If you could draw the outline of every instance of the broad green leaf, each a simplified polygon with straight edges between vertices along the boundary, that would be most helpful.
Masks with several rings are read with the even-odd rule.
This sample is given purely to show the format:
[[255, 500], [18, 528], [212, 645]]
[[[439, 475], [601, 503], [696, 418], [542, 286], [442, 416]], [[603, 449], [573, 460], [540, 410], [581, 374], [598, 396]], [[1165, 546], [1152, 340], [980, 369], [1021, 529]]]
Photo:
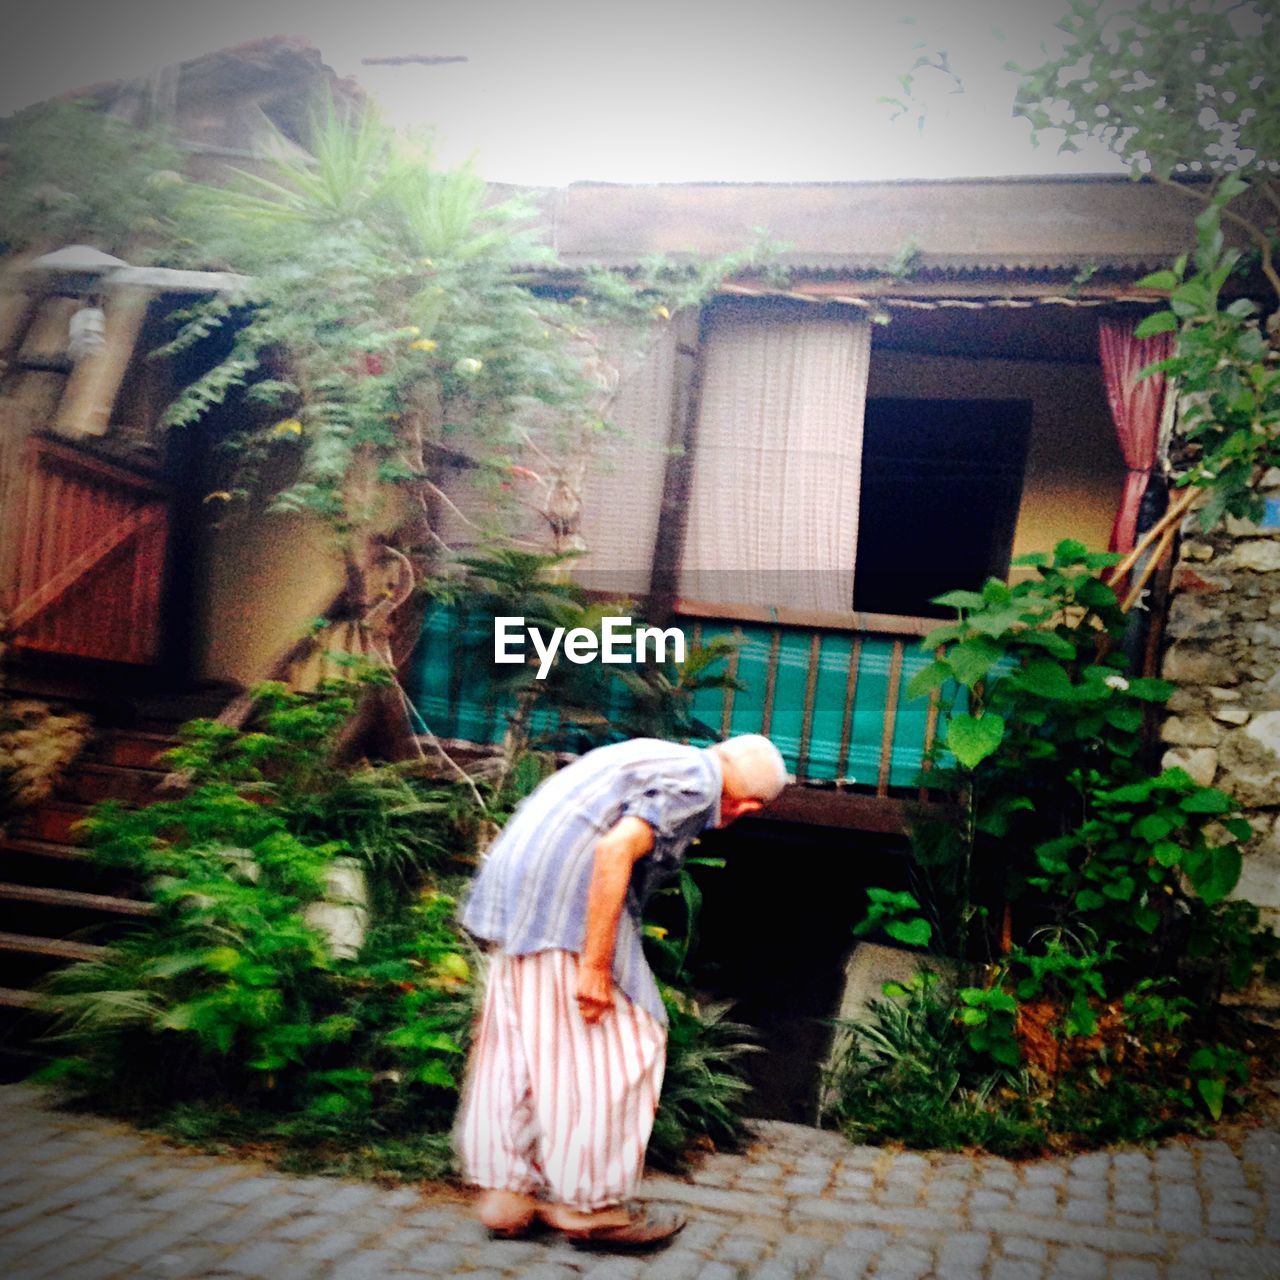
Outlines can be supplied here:
[[1147, 316], [1134, 328], [1134, 338], [1142, 339], [1160, 334], [1177, 330], [1179, 326], [1179, 319], [1172, 311], [1163, 310]]
[[1020, 1062], [1020, 1053], [1016, 1042], [1001, 1039], [994, 1041], [989, 1047], [990, 1056], [1000, 1065], [1012, 1068], [1017, 1067]]
[[984, 607], [986, 602], [982, 594], [966, 590], [952, 590], [932, 599], [931, 603], [945, 607], [959, 610], [964, 609], [979, 609]]
[[1014, 676], [1014, 682], [1020, 689], [1038, 696], [1056, 700], [1072, 699], [1076, 691], [1066, 670], [1057, 662], [1047, 658], [1033, 658]]
[[1102, 892], [1107, 898], [1117, 901], [1125, 901], [1132, 897], [1135, 887], [1135, 881], [1130, 876], [1124, 876], [1117, 880], [1106, 883], [1103, 887]]
[[980, 718], [965, 714], [954, 716], [947, 722], [946, 745], [963, 768], [973, 769], [997, 750], [1004, 738], [1005, 722], [1000, 716], [988, 713]]
[[951, 667], [946, 663], [935, 660], [916, 672], [907, 683], [906, 690], [907, 697], [912, 699], [927, 695], [942, 685], [951, 675]]
[[924, 946], [928, 944], [932, 931], [930, 923], [921, 917], [906, 921], [898, 920], [888, 922], [885, 926], [885, 931], [889, 936], [906, 945], [917, 946]]
[[1133, 914], [1134, 923], [1146, 934], [1153, 934], [1158, 925], [1160, 920], [1159, 912], [1149, 904], [1143, 903], [1135, 908]]
[[1152, 813], [1145, 816], [1134, 825], [1134, 834], [1147, 843], [1153, 845], [1163, 840], [1173, 828], [1173, 824], [1169, 819], [1158, 813]]
[[1191, 813], [1217, 815], [1232, 811], [1236, 806], [1232, 798], [1225, 793], [1215, 788], [1201, 788], [1182, 799], [1179, 806], [1184, 812]]
[[1237, 841], [1246, 842], [1252, 839], [1255, 833], [1253, 828], [1247, 819], [1236, 817], [1223, 819], [1222, 825]]
[[1017, 603], [974, 614], [969, 620], [970, 625], [974, 630], [993, 637], [1000, 636], [1021, 624], [1024, 608]]
[[1061, 541], [1055, 546], [1053, 556], [1054, 567], [1063, 568], [1083, 562], [1089, 553], [1085, 545], [1080, 541], [1073, 539], [1066, 539]]
[[954, 647], [948, 655], [950, 667], [956, 678], [966, 687], [971, 688], [987, 675], [991, 668], [1004, 655], [1001, 647], [984, 636], [977, 636]]
[[1233, 844], [1210, 849], [1208, 856], [1200, 867], [1200, 876], [1193, 876], [1188, 873], [1197, 892], [1207, 905], [1212, 906], [1226, 898], [1238, 883], [1242, 865], [1240, 850]]
[[1050, 554], [1043, 552], [1034, 552], [1016, 556], [1011, 559], [1010, 564], [1015, 567], [1046, 567], [1050, 562]]
[[1105, 900], [1101, 894], [1091, 889], [1084, 889], [1076, 894], [1075, 901], [1077, 908], [1083, 911], [1095, 910], [1105, 905]]
[[1148, 800], [1155, 786], [1155, 780], [1152, 779], [1126, 785], [1104, 793], [1102, 798], [1108, 802], [1122, 805], [1142, 802]]
[[1167, 292], [1176, 288], [1179, 283], [1179, 278], [1172, 270], [1164, 269], [1153, 272], [1137, 281], [1136, 287], [1160, 290]]
[[1166, 703], [1171, 697], [1175, 687], [1166, 680], [1157, 680], [1152, 676], [1138, 676], [1129, 681], [1129, 698], [1137, 698], [1147, 703]]
[[1162, 866], [1167, 868], [1176, 866], [1181, 861], [1184, 851], [1182, 846], [1173, 841], [1161, 840], [1154, 844], [1151, 851], [1152, 857]]
[[1112, 726], [1125, 732], [1134, 732], [1141, 728], [1144, 716], [1142, 708], [1129, 703], [1114, 703], [1107, 707], [1105, 714], [1107, 720]]
[[921, 640], [920, 649], [925, 652], [931, 652], [942, 646], [952, 643], [960, 638], [964, 633], [964, 627], [954, 623], [949, 623], [936, 628], [930, 632]]
[[457, 1083], [455, 1076], [448, 1066], [444, 1062], [437, 1060], [430, 1060], [420, 1065], [415, 1067], [410, 1074], [416, 1082], [448, 1089], [456, 1089]]
[[1076, 646], [1066, 638], [1053, 632], [1028, 629], [1018, 633], [1016, 639], [1019, 644], [1033, 646], [1044, 650], [1052, 656], [1065, 661], [1073, 661], [1077, 656]]

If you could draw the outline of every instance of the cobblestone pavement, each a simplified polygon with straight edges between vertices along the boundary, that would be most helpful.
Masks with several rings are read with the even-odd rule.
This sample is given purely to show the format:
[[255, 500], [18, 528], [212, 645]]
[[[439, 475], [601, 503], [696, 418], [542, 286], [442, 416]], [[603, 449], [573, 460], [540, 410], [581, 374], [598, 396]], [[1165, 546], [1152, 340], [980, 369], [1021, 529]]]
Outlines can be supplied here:
[[715, 1155], [690, 1181], [654, 1177], [645, 1183], [649, 1199], [685, 1206], [690, 1224], [669, 1250], [644, 1258], [581, 1253], [553, 1235], [537, 1241], [489, 1241], [461, 1203], [427, 1202], [414, 1190], [268, 1172], [254, 1163], [183, 1153], [117, 1124], [46, 1110], [32, 1089], [0, 1087], [0, 1275], [9, 1280], [176, 1280], [183, 1277], [265, 1278], [269, 1280], [420, 1280], [424, 1277], [542, 1280], [856, 1280], [969, 1280], [1280, 1280], [1280, 1132], [1253, 1130], [1237, 1148], [1215, 1141], [1015, 1164], [1000, 1159], [918, 1155], [850, 1147], [835, 1135], [783, 1124], [761, 1124], [757, 1143], [743, 1156]]

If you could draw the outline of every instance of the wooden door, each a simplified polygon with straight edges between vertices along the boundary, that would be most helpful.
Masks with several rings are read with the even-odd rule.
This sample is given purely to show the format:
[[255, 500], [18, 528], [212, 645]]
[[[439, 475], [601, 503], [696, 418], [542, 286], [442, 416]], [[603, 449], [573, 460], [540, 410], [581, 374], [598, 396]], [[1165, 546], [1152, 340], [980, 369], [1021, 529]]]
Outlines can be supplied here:
[[13, 596], [8, 615], [9, 642], [25, 651], [146, 665], [159, 659], [161, 599], [169, 518], [168, 495], [155, 479], [114, 465], [63, 441], [33, 435], [28, 442], [25, 492]]

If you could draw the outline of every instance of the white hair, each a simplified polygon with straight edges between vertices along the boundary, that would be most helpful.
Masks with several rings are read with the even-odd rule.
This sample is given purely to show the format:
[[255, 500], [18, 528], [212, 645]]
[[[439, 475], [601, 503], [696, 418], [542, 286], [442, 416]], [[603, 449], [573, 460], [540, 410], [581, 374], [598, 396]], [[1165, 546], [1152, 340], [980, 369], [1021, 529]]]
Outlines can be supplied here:
[[731, 766], [750, 797], [768, 803], [777, 797], [789, 780], [785, 763], [776, 746], [765, 736], [758, 734], [746, 734], [736, 736], [716, 745], [715, 749]]

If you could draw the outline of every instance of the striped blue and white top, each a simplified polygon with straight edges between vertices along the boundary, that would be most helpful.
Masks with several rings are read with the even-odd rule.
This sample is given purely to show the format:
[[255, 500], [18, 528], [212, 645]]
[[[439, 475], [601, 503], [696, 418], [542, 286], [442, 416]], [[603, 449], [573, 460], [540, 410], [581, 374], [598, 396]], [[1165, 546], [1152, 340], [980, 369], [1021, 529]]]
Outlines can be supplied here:
[[679, 869], [686, 848], [699, 833], [718, 822], [723, 781], [719, 761], [712, 751], [655, 739], [638, 739], [594, 749], [547, 779], [521, 803], [485, 857], [464, 903], [460, 921], [472, 935], [495, 944], [506, 954], [524, 955], [546, 950], [581, 951], [585, 938], [588, 892], [597, 841], [624, 816], [637, 816], [653, 828], [654, 848], [636, 863], [618, 928], [613, 964], [614, 983], [621, 991], [665, 1025], [667, 1019], [658, 989], [643, 953], [640, 914], [651, 892]]

